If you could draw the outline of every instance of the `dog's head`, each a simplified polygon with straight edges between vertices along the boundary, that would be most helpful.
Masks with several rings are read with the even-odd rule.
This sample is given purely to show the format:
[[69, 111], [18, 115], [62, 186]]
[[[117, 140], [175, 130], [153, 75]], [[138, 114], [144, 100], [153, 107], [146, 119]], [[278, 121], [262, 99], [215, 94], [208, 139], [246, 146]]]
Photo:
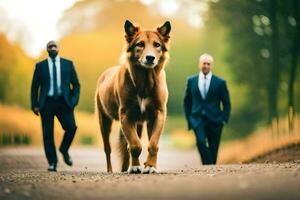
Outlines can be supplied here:
[[130, 60], [133, 64], [141, 66], [148, 69], [154, 68], [160, 64], [162, 64], [166, 59], [166, 54], [168, 50], [168, 42], [170, 37], [169, 34], [171, 30], [171, 25], [169, 21], [166, 22], [155, 30], [142, 30], [138, 27], [134, 25], [129, 21], [127, 20], [124, 25], [125, 31], [125, 36], [127, 43], [127, 50], [128, 56]]

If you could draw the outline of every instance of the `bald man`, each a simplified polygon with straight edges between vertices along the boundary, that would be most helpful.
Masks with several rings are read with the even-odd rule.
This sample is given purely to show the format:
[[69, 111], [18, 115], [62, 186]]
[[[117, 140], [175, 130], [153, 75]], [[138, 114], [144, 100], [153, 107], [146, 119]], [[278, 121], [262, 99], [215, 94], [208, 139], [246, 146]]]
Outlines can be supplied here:
[[184, 99], [184, 108], [185, 114], [188, 124], [188, 130], [193, 129], [196, 136], [196, 144], [201, 157], [202, 162], [204, 165], [211, 164], [216, 164], [219, 145], [223, 126], [228, 122], [231, 108], [229, 93], [226, 84], [224, 80], [212, 74], [213, 58], [210, 54], [202, 54], [199, 59], [199, 74], [189, 77], [187, 81], [187, 86]]
[[49, 164], [48, 171], [56, 171], [57, 162], [58, 162], [54, 140], [53, 130], [54, 124], [54, 117], [57, 117], [65, 132], [59, 150], [62, 154], [64, 160], [67, 165], [72, 166], [73, 162], [68, 152], [70, 146], [72, 142], [77, 128], [74, 117], [74, 109], [79, 100], [80, 86], [74, 66], [72, 61], [59, 57], [58, 54], [59, 48], [57, 42], [51, 40], [47, 45], [48, 58], [36, 64], [31, 87], [31, 101], [32, 109], [35, 115], [41, 115], [43, 137], [45, 154]]

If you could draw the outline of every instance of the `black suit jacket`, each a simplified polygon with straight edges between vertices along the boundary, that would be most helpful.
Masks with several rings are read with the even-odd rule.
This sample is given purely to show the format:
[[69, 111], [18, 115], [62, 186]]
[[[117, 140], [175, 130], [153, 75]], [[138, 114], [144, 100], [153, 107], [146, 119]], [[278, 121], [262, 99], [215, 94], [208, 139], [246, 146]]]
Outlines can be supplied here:
[[[80, 84], [72, 61], [60, 57], [61, 73], [61, 89], [64, 99], [68, 106], [72, 109], [78, 104], [80, 91]], [[46, 59], [36, 64], [32, 82], [31, 89], [31, 103], [32, 109], [38, 107], [41, 111], [45, 103], [46, 98], [50, 88], [50, 76], [49, 71], [48, 60]]]
[[[211, 80], [206, 98], [204, 100], [202, 97], [199, 89], [198, 84], [199, 75], [195, 75], [188, 78], [187, 82], [187, 86], [184, 99], [184, 109], [186, 118], [188, 122], [188, 129], [195, 128], [201, 123], [203, 122], [203, 117], [205, 117], [211, 122], [216, 124], [226, 122], [228, 122], [231, 108], [229, 93], [226, 84], [224, 80], [212, 74]], [[221, 110], [221, 102], [224, 108]]]

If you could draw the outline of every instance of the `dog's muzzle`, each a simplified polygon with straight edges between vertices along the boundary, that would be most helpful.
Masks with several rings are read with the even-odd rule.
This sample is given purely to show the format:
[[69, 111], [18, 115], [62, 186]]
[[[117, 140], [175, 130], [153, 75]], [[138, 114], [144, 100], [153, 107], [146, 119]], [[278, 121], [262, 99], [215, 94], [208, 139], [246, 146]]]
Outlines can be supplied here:
[[153, 62], [155, 61], [155, 56], [149, 55], [147, 55], [142, 63], [143, 67], [148, 68], [153, 68], [155, 67], [157, 63]]

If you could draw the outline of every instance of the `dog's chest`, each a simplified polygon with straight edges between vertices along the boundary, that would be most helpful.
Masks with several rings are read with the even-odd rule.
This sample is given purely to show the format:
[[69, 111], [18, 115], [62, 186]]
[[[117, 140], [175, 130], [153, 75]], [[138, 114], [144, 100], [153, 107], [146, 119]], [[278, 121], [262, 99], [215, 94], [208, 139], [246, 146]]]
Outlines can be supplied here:
[[138, 102], [138, 103], [140, 110], [141, 114], [145, 112], [146, 111], [146, 107], [148, 106], [150, 102], [150, 98], [142, 98], [139, 96], [137, 96]]
[[128, 117], [135, 121], [140, 122], [142, 122], [141, 123], [150, 119], [154, 112], [155, 106], [153, 105], [153, 101], [150, 97], [144, 98], [137, 96], [135, 101], [130, 102], [133, 103], [131, 107], [129, 114], [128, 112]]

